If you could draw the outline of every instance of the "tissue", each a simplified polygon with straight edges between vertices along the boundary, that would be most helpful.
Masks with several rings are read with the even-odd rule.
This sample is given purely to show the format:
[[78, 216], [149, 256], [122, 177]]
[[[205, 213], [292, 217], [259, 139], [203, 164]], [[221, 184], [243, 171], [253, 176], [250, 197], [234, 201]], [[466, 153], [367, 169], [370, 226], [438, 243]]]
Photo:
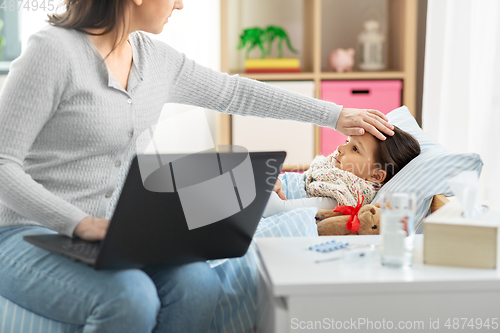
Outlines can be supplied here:
[[482, 204], [478, 182], [479, 178], [477, 171], [465, 171], [449, 179], [448, 184], [454, 194], [459, 200], [464, 211], [462, 216], [467, 219], [473, 219], [484, 213], [487, 209]]

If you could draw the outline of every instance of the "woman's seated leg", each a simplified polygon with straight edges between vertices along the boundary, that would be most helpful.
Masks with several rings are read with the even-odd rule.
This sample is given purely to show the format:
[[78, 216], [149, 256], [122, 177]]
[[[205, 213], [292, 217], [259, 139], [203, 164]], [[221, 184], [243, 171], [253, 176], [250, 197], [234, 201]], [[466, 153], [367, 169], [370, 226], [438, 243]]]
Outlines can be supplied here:
[[157, 287], [159, 296], [161, 301], [161, 309], [158, 317], [157, 326], [153, 332], [207, 332], [215, 311], [221, 292], [221, 288], [219, 279], [215, 271], [205, 262], [198, 262], [181, 266], [152, 266], [144, 268], [145, 272], [150, 275]]
[[160, 307], [160, 302], [155, 284], [145, 272], [137, 269], [123, 270], [96, 270], [86, 265], [34, 246], [24, 241], [22, 236], [30, 234], [47, 234], [55, 232], [45, 228], [30, 226], [0, 228], [0, 275], [2, 279], [0, 285], [0, 294], [28, 310], [43, 316], [60, 322], [84, 325], [84, 332], [150, 332], [154, 328]]

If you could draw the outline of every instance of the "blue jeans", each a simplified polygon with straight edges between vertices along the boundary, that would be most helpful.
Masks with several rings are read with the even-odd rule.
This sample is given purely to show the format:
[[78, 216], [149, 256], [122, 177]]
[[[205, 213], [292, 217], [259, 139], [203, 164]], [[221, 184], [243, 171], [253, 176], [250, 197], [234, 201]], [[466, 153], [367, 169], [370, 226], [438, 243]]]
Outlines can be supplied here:
[[114, 270], [96, 270], [84, 264], [34, 246], [24, 241], [22, 236], [30, 234], [48, 234], [56, 232], [46, 228], [33, 226], [0, 227], [0, 295], [35, 313], [60, 322], [83, 325], [83, 332], [207, 332], [221, 292], [220, 283], [216, 274], [206, 262], [201, 262], [178, 266], [153, 266], [142, 269]]

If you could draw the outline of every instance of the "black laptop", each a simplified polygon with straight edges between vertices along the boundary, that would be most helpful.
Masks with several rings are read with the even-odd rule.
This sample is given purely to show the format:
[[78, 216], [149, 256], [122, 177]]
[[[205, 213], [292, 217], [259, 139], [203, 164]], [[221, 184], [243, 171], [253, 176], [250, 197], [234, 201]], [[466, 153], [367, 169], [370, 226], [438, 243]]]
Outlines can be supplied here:
[[[162, 154], [154, 155], [134, 155], [127, 177], [104, 240], [97, 242], [91, 242], [58, 234], [23, 236], [25, 240], [35, 245], [85, 263], [97, 269], [114, 269], [139, 268], [148, 265], [177, 264], [243, 256], [247, 251], [285, 158], [286, 152], [206, 152], [187, 155]], [[232, 194], [227, 189], [228, 183], [232, 185]]]

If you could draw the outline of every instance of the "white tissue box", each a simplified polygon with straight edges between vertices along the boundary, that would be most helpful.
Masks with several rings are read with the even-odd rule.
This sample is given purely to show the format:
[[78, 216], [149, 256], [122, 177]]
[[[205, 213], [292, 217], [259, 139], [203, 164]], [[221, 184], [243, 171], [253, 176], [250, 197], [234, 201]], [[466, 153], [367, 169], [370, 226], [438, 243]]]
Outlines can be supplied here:
[[429, 216], [424, 221], [423, 233], [424, 235], [424, 249], [423, 256], [425, 264], [495, 269], [500, 267], [500, 208], [496, 207], [490, 207], [485, 213], [474, 219], [466, 219], [462, 217], [463, 210], [458, 199], [451, 201]]

